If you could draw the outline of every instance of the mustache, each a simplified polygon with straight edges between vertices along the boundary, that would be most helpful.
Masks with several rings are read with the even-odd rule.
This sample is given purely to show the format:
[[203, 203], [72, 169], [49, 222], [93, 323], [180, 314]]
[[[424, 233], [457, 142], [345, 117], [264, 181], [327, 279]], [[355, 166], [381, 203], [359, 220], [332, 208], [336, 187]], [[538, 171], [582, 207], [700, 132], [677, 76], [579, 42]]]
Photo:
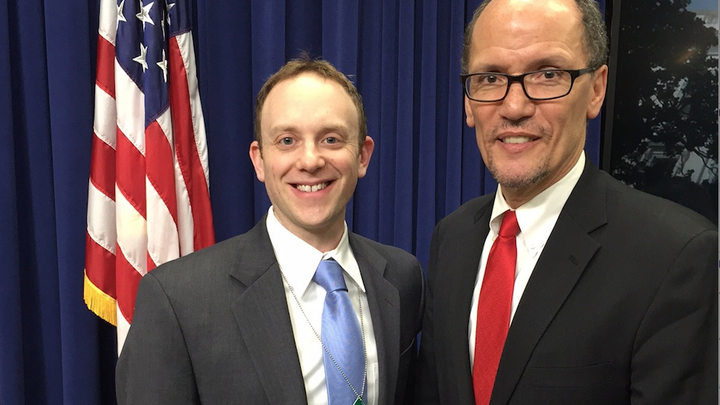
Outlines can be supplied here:
[[526, 119], [515, 121], [506, 120], [501, 123], [490, 132], [493, 137], [497, 137], [501, 133], [507, 131], [512, 131], [523, 132], [544, 137], [549, 135], [550, 131], [546, 128], [540, 125], [531, 122]]

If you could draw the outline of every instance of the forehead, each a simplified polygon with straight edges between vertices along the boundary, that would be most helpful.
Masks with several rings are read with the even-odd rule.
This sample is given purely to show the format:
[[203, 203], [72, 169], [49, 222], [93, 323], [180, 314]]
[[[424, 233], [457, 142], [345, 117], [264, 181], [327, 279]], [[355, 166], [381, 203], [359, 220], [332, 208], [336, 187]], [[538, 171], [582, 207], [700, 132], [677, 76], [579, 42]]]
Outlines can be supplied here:
[[312, 122], [321, 123], [333, 120], [335, 125], [341, 122], [346, 122], [348, 126], [357, 127], [358, 113], [351, 97], [343, 87], [335, 81], [311, 72], [305, 72], [277, 83], [269, 92], [262, 109], [262, 126], [271, 125], [296, 125], [302, 123]]
[[469, 62], [470, 71], [487, 70], [511, 70], [516, 69], [525, 70], [551, 66], [563, 68], [580, 68], [586, 58], [583, 49], [583, 29], [580, 12], [573, 0], [492, 0], [479, 17], [473, 30]]

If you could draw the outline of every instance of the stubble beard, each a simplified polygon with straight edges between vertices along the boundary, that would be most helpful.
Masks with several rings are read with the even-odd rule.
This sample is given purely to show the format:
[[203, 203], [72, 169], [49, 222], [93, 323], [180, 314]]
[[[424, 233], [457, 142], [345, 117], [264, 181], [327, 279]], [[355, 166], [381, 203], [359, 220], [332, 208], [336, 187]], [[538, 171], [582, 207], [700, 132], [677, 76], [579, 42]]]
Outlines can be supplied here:
[[[521, 190], [526, 189], [542, 181], [550, 175], [548, 156], [544, 156], [542, 160], [538, 162], [536, 166], [531, 168], [529, 172], [523, 173], [508, 173], [500, 168], [495, 163], [493, 156], [489, 155], [486, 163], [486, 167], [497, 183], [506, 189]], [[542, 127], [538, 126], [527, 132], [538, 133], [541, 135], [541, 142], [549, 142], [551, 135]], [[501, 129], [514, 128], [522, 128], [522, 124], [516, 124], [507, 122], [493, 131], [493, 139], [495, 139], [497, 134]]]
[[503, 188], [507, 189], [522, 190], [530, 187], [538, 183], [549, 176], [549, 171], [545, 165], [532, 172], [527, 175], [513, 175], [502, 173], [501, 170], [494, 166], [491, 159], [491, 163], [487, 166], [489, 171], [493, 177]]

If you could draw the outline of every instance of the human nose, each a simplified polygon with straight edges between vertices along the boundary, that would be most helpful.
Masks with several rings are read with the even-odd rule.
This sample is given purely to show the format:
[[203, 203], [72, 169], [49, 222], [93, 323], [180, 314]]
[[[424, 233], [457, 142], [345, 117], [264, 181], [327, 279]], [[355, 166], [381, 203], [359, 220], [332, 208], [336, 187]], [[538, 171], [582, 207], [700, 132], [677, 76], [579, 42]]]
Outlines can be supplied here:
[[499, 111], [504, 118], [514, 121], [530, 116], [534, 114], [535, 104], [526, 94], [521, 82], [513, 82], [515, 83], [510, 83], [507, 95], [502, 101], [501, 107]]
[[314, 142], [310, 142], [305, 144], [301, 151], [301, 155], [297, 163], [299, 169], [309, 171], [314, 171], [324, 166], [325, 160], [320, 149]]

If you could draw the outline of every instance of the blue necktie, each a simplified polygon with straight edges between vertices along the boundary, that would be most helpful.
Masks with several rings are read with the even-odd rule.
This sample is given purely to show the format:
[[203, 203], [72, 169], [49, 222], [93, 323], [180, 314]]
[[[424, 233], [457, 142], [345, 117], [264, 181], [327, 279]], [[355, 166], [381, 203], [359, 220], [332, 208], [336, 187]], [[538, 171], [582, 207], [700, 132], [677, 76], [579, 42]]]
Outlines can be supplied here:
[[363, 388], [365, 369], [364, 349], [360, 326], [355, 312], [350, 301], [341, 266], [335, 261], [331, 259], [321, 261], [317, 269], [313, 280], [325, 289], [327, 293], [324, 304], [322, 319], [321, 339], [325, 347], [323, 351], [323, 357], [329, 405], [350, 405], [356, 403], [359, 394], [365, 396]]

